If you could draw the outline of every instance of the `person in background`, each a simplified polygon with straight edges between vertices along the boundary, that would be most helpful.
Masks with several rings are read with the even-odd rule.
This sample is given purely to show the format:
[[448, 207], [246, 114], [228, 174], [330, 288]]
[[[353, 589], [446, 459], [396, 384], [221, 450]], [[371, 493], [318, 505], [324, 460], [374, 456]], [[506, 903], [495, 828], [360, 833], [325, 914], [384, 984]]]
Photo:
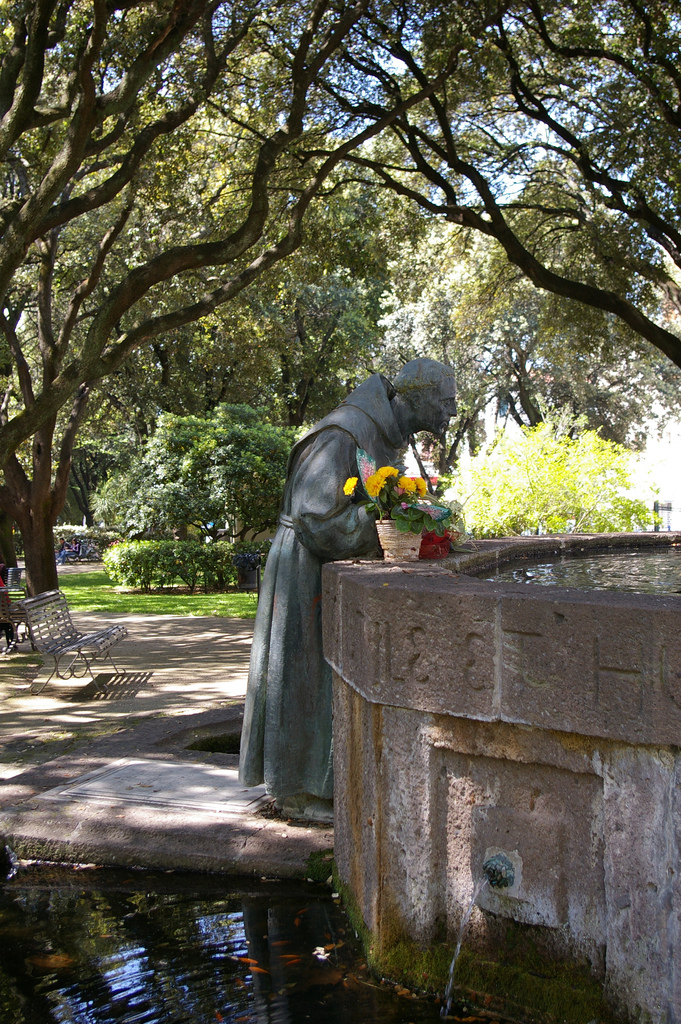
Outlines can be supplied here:
[[[16, 648], [13, 624], [8, 620], [0, 620], [0, 631], [4, 632], [6, 640], [6, 647], [2, 654], [9, 653]], [[4, 563], [0, 563], [0, 590], [6, 592], [6, 567]], [[2, 603], [3, 608], [9, 608], [9, 596]]]
[[56, 560], [58, 565], [63, 565], [71, 554], [72, 550], [71, 546], [66, 541], [64, 537], [60, 537], [60, 544], [57, 553]]

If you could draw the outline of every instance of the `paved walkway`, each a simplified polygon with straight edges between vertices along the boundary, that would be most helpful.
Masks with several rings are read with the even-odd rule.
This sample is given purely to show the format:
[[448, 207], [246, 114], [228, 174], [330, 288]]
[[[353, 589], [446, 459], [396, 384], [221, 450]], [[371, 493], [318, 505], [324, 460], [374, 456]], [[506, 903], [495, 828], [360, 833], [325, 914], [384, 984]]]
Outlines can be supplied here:
[[[112, 652], [117, 666], [127, 674], [106, 679], [109, 691], [105, 698], [85, 679], [65, 683], [52, 680], [38, 697], [30, 693], [30, 684], [11, 676], [12, 656], [4, 661], [5, 677], [0, 683], [0, 779], [10, 777], [27, 766], [44, 761], [85, 740], [131, 726], [149, 716], [180, 716], [209, 710], [245, 695], [253, 621], [212, 617], [73, 613], [74, 622], [84, 631], [92, 631], [113, 622], [125, 623], [130, 635]], [[47, 678], [52, 670], [49, 657], [36, 682]], [[110, 675], [108, 665], [102, 670]]]
[[[28, 654], [9, 656], [3, 663], [5, 679], [0, 681], [0, 831], [22, 858], [204, 870], [275, 877], [308, 875], [311, 854], [321, 855], [333, 845], [331, 825], [283, 821], [262, 805], [264, 790], [242, 790], [237, 779], [238, 755], [188, 749], [194, 739], [239, 734], [245, 693], [253, 620], [159, 615], [73, 614], [74, 622], [85, 631], [114, 621], [126, 624], [130, 636], [113, 650], [117, 667], [126, 672], [113, 676], [108, 668], [101, 672], [109, 691], [104, 697], [90, 681], [50, 682], [40, 696], [30, 694], [30, 683], [10, 673]], [[93, 566], [65, 566], [59, 573], [87, 571]], [[37, 679], [46, 679], [51, 669], [46, 664]]]

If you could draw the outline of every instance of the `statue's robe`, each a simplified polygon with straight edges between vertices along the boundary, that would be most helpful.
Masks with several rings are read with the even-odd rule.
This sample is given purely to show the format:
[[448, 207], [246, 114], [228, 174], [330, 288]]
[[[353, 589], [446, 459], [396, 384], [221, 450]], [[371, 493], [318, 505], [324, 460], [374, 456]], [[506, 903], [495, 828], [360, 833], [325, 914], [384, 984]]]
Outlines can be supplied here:
[[240, 781], [248, 787], [264, 782], [268, 792], [278, 800], [305, 793], [327, 801], [333, 797], [331, 670], [323, 658], [321, 622], [321, 567], [325, 561], [380, 555], [374, 518], [342, 491], [347, 478], [358, 475], [356, 456], [358, 446], [374, 457], [378, 466], [395, 463], [406, 444], [392, 410], [386, 389], [391, 386], [376, 373], [350, 394], [343, 404], [318, 423], [293, 447], [278, 528], [268, 557], [255, 624], [241, 742]]

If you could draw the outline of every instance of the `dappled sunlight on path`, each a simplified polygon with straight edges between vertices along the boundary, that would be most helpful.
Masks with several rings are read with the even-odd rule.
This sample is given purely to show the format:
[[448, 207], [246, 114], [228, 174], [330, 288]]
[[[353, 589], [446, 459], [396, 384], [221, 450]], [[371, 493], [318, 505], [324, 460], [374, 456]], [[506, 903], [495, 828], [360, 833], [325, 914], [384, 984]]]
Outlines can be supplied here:
[[[76, 627], [87, 633], [113, 623], [124, 623], [130, 634], [112, 651], [119, 675], [103, 664], [100, 676], [110, 692], [102, 695], [88, 678], [65, 682], [52, 680], [40, 695], [31, 695], [29, 682], [19, 677], [12, 679], [10, 670], [0, 684], [0, 777], [9, 778], [28, 764], [41, 762], [68, 750], [76, 739], [93, 737], [132, 726], [141, 718], [158, 715], [186, 715], [209, 709], [245, 696], [253, 622], [237, 619], [158, 615], [73, 613]], [[48, 676], [52, 668], [47, 659], [37, 681]], [[10, 669], [11, 656], [4, 663]]]

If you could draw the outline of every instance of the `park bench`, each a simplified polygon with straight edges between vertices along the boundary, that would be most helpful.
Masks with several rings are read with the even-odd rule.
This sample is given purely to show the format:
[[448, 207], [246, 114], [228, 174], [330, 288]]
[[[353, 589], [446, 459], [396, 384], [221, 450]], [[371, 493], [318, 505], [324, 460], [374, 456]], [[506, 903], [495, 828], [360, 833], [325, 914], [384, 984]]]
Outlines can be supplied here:
[[7, 578], [6, 585], [9, 591], [10, 590], [21, 587], [21, 577], [22, 569], [19, 567], [9, 567], [7, 570]]
[[[24, 604], [30, 637], [34, 646], [40, 653], [52, 656], [55, 662], [53, 671], [44, 683], [32, 684], [31, 693], [40, 693], [56, 673], [57, 679], [82, 678], [88, 671], [96, 687], [103, 693], [107, 692], [106, 686], [93, 675], [91, 667], [93, 661], [102, 656], [110, 662], [116, 674], [118, 671], [111, 655], [111, 649], [128, 635], [126, 626], [117, 625], [86, 634], [79, 632], [73, 624], [64, 594], [58, 590], [53, 590], [25, 600]], [[60, 671], [60, 663], [63, 658], [70, 658], [66, 671]], [[77, 668], [84, 664], [83, 672], [78, 673]]]
[[26, 597], [25, 590], [15, 585], [11, 587], [0, 587], [0, 622], [10, 622], [13, 628], [14, 640], [5, 653], [13, 649], [16, 644], [21, 643], [28, 638], [28, 628], [24, 601]]

